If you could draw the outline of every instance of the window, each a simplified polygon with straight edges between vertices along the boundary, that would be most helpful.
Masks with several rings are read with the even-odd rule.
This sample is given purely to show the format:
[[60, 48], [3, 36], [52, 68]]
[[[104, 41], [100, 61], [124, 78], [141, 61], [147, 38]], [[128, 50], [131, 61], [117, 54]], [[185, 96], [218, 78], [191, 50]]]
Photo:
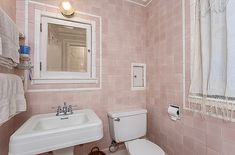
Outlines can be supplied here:
[[195, 109], [204, 113], [218, 116], [227, 119], [232, 119], [233, 115], [233, 111], [232, 111], [235, 101], [235, 30], [235, 23], [234, 19], [235, 15], [235, 1], [221, 0], [206, 1], [191, 0], [191, 36], [192, 34], [191, 43], [191, 61], [192, 65], [191, 70], [191, 81], [189, 95], [190, 108]]

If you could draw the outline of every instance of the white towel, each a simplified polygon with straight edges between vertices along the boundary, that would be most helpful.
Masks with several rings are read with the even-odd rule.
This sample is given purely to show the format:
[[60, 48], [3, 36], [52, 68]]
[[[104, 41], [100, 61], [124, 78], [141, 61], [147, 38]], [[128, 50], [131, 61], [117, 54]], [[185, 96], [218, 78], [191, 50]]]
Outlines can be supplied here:
[[0, 65], [10, 69], [14, 69], [12, 68], [17, 66], [17, 63], [13, 62], [12, 59], [8, 58], [5, 58], [0, 56]]
[[19, 63], [19, 51], [18, 53], [19, 45], [19, 31], [16, 25], [12, 19], [0, 8], [0, 34], [1, 42], [2, 42], [0, 46], [2, 47], [0, 50], [1, 57], [9, 59], [16, 63]]
[[19, 76], [11, 74], [6, 74], [0, 73], [0, 124], [4, 123], [5, 122], [15, 115], [23, 111], [26, 111], [26, 102], [24, 94], [23, 84], [22, 80]]

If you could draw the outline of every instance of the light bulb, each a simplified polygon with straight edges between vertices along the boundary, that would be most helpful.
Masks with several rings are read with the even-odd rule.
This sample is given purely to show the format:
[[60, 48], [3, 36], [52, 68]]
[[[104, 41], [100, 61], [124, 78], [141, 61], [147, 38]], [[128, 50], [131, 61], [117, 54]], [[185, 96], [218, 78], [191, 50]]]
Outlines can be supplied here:
[[62, 2], [62, 8], [63, 6], [64, 10], [68, 10], [67, 11], [71, 9], [72, 7], [70, 2], [68, 1], [64, 1], [66, 2]]

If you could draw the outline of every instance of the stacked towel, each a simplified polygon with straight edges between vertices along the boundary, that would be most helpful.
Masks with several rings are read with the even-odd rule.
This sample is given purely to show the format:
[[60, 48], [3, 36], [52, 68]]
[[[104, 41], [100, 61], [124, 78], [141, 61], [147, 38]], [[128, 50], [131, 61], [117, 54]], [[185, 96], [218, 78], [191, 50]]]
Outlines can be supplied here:
[[17, 66], [17, 63], [13, 62], [12, 59], [8, 58], [5, 58], [0, 56], [0, 65], [10, 69], [14, 69], [12, 68]]
[[[12, 61], [15, 63], [19, 63], [19, 51], [18, 53], [19, 45], [19, 32], [17, 27], [13, 20], [0, 8], [0, 46], [0, 57], [6, 61]], [[0, 59], [0, 65], [2, 61]]]
[[23, 84], [22, 80], [19, 76], [11, 74], [6, 74], [0, 73], [0, 124], [4, 123], [5, 122], [15, 115], [23, 111], [26, 111], [26, 102], [24, 94]]
[[2, 40], [0, 36], [0, 65], [10, 69], [12, 69], [12, 68], [17, 66], [17, 62], [16, 64], [11, 58], [8, 58], [2, 57], [3, 52], [2, 51]]

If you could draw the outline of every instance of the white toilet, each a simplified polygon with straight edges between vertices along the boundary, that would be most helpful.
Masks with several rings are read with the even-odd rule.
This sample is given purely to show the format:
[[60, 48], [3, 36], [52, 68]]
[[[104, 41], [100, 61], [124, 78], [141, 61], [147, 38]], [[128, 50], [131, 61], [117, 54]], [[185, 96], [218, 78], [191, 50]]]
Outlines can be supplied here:
[[139, 109], [141, 110], [136, 110], [125, 112], [112, 112], [108, 113], [108, 115], [109, 125], [111, 138], [117, 143], [124, 142], [128, 152], [131, 155], [165, 155], [164, 151], [157, 145], [143, 138], [146, 134], [147, 124], [147, 110], [143, 109]]

